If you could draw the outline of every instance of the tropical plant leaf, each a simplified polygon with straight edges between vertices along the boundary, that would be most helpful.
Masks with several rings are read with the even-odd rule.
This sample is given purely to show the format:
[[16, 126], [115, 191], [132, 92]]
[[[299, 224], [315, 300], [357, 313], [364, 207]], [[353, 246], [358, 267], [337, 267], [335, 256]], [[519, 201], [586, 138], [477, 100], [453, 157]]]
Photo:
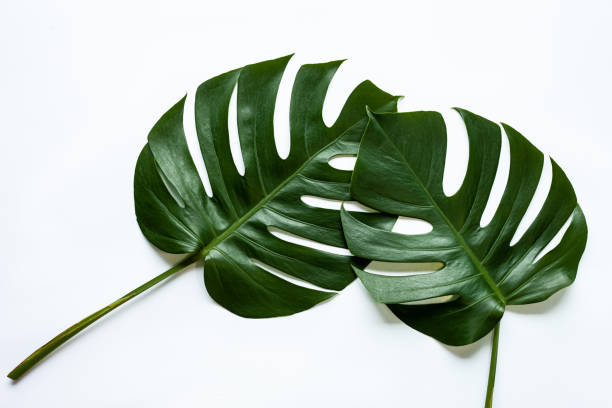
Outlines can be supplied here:
[[[322, 120], [322, 109], [328, 85], [342, 61], [301, 66], [297, 74], [290, 103], [290, 154], [285, 160], [277, 155], [274, 138], [273, 119], [278, 86], [290, 56], [251, 65], [221, 75], [200, 84], [195, 97], [195, 119], [199, 144], [213, 193], [212, 197], [207, 196], [187, 146], [183, 128], [183, 112], [184, 98], [163, 115], [151, 131], [137, 163], [134, 184], [134, 192], [137, 218], [144, 235], [159, 249], [173, 253], [198, 254], [205, 258], [205, 285], [212, 298], [235, 314], [256, 318], [287, 315], [302, 311], [332, 296], [356, 278], [350, 265], [357, 260], [284, 241], [270, 233], [270, 226], [324, 244], [345, 248], [339, 211], [308, 206], [300, 198], [305, 195], [341, 200], [349, 200], [350, 172], [332, 168], [327, 162], [336, 155], [356, 154], [366, 120], [366, 105], [381, 111], [395, 110], [397, 98], [382, 91], [368, 81], [363, 82], [352, 92], [333, 126], [327, 127]], [[238, 130], [245, 169], [244, 177], [237, 171], [231, 155], [228, 130], [228, 109], [231, 95], [236, 85]], [[294, 284], [264, 269], [261, 264], [268, 266], [329, 291], [314, 290]], [[382, 226], [392, 221], [383, 215], [370, 221]]]
[[[105, 315], [193, 263], [205, 258], [205, 285], [212, 298], [229, 310], [241, 316], [257, 318], [287, 315], [302, 311], [333, 296], [355, 279], [350, 262], [362, 265], [365, 261], [287, 242], [274, 236], [268, 228], [272, 227], [324, 244], [345, 248], [339, 211], [306, 205], [302, 200], [303, 195], [339, 200], [349, 200], [350, 172], [332, 168], [328, 162], [336, 155], [355, 155], [367, 120], [366, 105], [381, 111], [395, 111], [398, 98], [383, 92], [367, 80], [359, 84], [349, 96], [333, 126], [327, 127], [322, 118], [323, 103], [331, 80], [342, 61], [304, 65], [299, 69], [293, 87], [290, 105], [290, 155], [284, 160], [277, 155], [273, 129], [275, 103], [281, 77], [291, 56], [246, 66], [212, 78], [198, 86], [195, 98], [195, 120], [200, 148], [213, 193], [212, 197], [207, 196], [187, 144], [183, 127], [184, 98], [165, 113], [152, 129], [138, 159], [134, 179], [134, 194], [137, 219], [143, 233], [155, 246], [167, 252], [188, 254], [179, 263], [66, 329], [30, 355], [7, 375], [15, 381], [59, 346]], [[241, 177], [234, 164], [229, 142], [228, 115], [230, 98], [236, 85], [239, 139], [246, 172]], [[363, 213], [355, 216], [380, 227], [390, 227], [394, 218]], [[323, 289], [317, 290], [292, 283], [279, 271]]]
[[[542, 209], [522, 237], [514, 245], [510, 243], [535, 193], [543, 166], [544, 155], [512, 127], [502, 124], [509, 141], [510, 153], [509, 175], [501, 201], [488, 225], [479, 225], [496, 175], [501, 145], [501, 130], [497, 124], [462, 109], [457, 109], [464, 121], [469, 139], [469, 158], [467, 171], [460, 189], [450, 197], [444, 194], [442, 184], [446, 152], [446, 128], [442, 116], [436, 112], [391, 113], [387, 114], [370, 113], [351, 182], [351, 196], [366, 205], [386, 213], [425, 220], [433, 226], [432, 232], [420, 235], [405, 235], [385, 230], [342, 211], [343, 227], [350, 251], [359, 257], [390, 262], [442, 262], [444, 267], [431, 273], [405, 276], [383, 276], [354, 268], [362, 282], [377, 301], [387, 304], [395, 315], [410, 326], [449, 345], [463, 345], [474, 342], [496, 327], [507, 306], [542, 301], [574, 281], [579, 261], [586, 244], [587, 226], [573, 189], [562, 169], [553, 160], [551, 187]], [[571, 217], [570, 225], [555, 248], [538, 259], [539, 255]], [[408, 305], [403, 303], [452, 295], [446, 303]]]

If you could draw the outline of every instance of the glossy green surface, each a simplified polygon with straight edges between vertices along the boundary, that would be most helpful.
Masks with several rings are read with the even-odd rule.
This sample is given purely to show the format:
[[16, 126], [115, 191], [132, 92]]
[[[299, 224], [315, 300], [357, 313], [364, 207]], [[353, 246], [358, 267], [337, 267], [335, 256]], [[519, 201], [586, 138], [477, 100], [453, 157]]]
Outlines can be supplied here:
[[[367, 118], [365, 106], [382, 111], [395, 111], [397, 98], [382, 91], [368, 81], [361, 83], [350, 95], [334, 125], [328, 128], [322, 120], [322, 108], [328, 86], [341, 61], [301, 66], [293, 87], [290, 108], [290, 154], [284, 161], [278, 156], [275, 145], [273, 124], [274, 108], [279, 83], [290, 56], [252, 65], [217, 76], [200, 85], [195, 96], [195, 119], [199, 144], [214, 196], [207, 196], [188, 150], [183, 129], [183, 99], [163, 115], [151, 131], [137, 163], [134, 184], [136, 212], [139, 224], [145, 236], [160, 249], [172, 253], [203, 254], [205, 265], [205, 285], [211, 297], [228, 310], [241, 316], [256, 318], [288, 315], [305, 310], [335, 295], [355, 278], [350, 264], [359, 260], [287, 242], [272, 235], [268, 228], [272, 227], [325, 244], [345, 248], [339, 211], [308, 206], [300, 199], [303, 194], [338, 200], [349, 200], [350, 172], [333, 168], [327, 163], [332, 157], [342, 154], [356, 154]], [[240, 142], [245, 168], [244, 177], [238, 173], [231, 155], [228, 131], [228, 108], [231, 94], [237, 83], [237, 117]], [[327, 290], [315, 290], [296, 285], [265, 270], [253, 260]], [[359, 216], [381, 227], [392, 222], [391, 217]]]
[[[480, 223], [497, 170], [501, 145], [501, 131], [498, 125], [472, 113], [458, 109], [466, 125], [469, 139], [469, 159], [467, 172], [461, 188], [451, 198], [444, 194], [442, 184], [446, 153], [446, 129], [442, 116], [436, 112], [422, 112], [382, 114], [372, 113], [363, 138], [351, 183], [351, 196], [366, 205], [389, 214], [424, 219], [433, 226], [432, 232], [420, 235], [407, 235], [387, 231], [367, 221], [359, 220], [346, 211], [342, 212], [343, 229], [350, 249], [355, 255], [369, 259], [394, 262], [443, 262], [443, 268], [430, 273], [406, 276], [386, 276], [365, 272], [356, 266], [358, 276], [376, 300], [387, 304], [394, 314], [410, 326], [449, 345], [464, 345], [474, 342], [491, 331], [503, 316], [506, 306], [540, 302], [573, 282], [587, 240], [587, 226], [573, 189], [562, 169], [552, 160], [552, 184], [542, 209], [520, 240], [511, 246], [511, 241], [537, 187], [543, 165], [544, 155], [513, 128], [503, 125], [510, 143], [510, 166], [507, 184], [500, 203], [490, 223], [482, 228]], [[537, 261], [538, 255], [553, 238], [571, 216], [571, 221], [559, 244]], [[423, 305], [407, 305], [402, 303], [447, 296], [454, 296], [449, 302]]]
[[[299, 69], [294, 83], [290, 105], [291, 154], [284, 160], [279, 158], [274, 139], [273, 120], [276, 97], [281, 77], [289, 60], [289, 56], [248, 66], [212, 78], [199, 86], [195, 99], [195, 119], [199, 144], [213, 191], [213, 197], [207, 196], [187, 146], [183, 126], [184, 98], [163, 115], [153, 128], [138, 159], [134, 181], [136, 216], [144, 235], [161, 250], [188, 255], [174, 266], [68, 328], [35, 351], [12, 370], [7, 376], [16, 381], [44, 358], [87, 327], [130, 300], [197, 261], [204, 259], [206, 289], [218, 303], [238, 315], [256, 318], [287, 315], [302, 311], [333, 296], [356, 278], [350, 264], [365, 264], [364, 260], [353, 257], [336, 255], [281, 240], [270, 233], [269, 226], [325, 244], [345, 248], [339, 211], [308, 206], [300, 199], [303, 194], [339, 200], [349, 200], [350, 171], [333, 169], [327, 162], [336, 155], [356, 154], [367, 119], [366, 106], [382, 111], [395, 111], [398, 98], [385, 93], [368, 81], [364, 81], [353, 90], [335, 123], [329, 129], [323, 122], [322, 109], [328, 86], [342, 61], [304, 65]], [[237, 85], [237, 114], [240, 143], [245, 166], [244, 178], [238, 173], [231, 155], [228, 128], [229, 98]], [[266, 270], [271, 268], [327, 290], [315, 290], [294, 284]], [[389, 229], [394, 217], [357, 214], [359, 218]]]

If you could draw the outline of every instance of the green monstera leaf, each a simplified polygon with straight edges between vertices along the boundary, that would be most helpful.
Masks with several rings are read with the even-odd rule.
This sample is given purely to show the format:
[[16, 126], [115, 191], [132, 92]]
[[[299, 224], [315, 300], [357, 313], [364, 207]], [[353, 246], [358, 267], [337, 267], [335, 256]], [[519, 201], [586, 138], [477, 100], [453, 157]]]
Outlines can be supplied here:
[[[338, 255], [285, 241], [271, 234], [270, 227], [332, 246], [346, 248], [341, 228], [340, 211], [309, 206], [302, 201], [304, 194], [336, 200], [349, 200], [350, 172], [331, 167], [328, 162], [336, 155], [355, 155], [367, 120], [366, 106], [381, 111], [395, 111], [398, 98], [382, 91], [366, 80], [354, 89], [333, 126], [326, 126], [322, 117], [323, 104], [329, 84], [342, 61], [303, 65], [296, 75], [290, 102], [290, 153], [286, 159], [279, 158], [274, 140], [273, 120], [277, 93], [282, 76], [290, 56], [242, 67], [211, 79], [199, 85], [195, 98], [195, 121], [200, 148], [213, 193], [212, 198], [207, 195], [187, 146], [183, 125], [184, 98], [165, 113], [152, 129], [137, 162], [134, 183], [135, 208], [140, 229], [151, 243], [165, 252], [187, 254], [186, 258], [177, 265], [68, 329], [35, 352], [9, 374], [10, 378], [17, 379], [37, 362], [71, 337], [110, 311], [191, 264], [204, 258], [206, 287], [212, 298], [228, 310], [242, 316], [256, 318], [290, 315], [307, 309], [331, 297], [355, 279], [350, 263], [361, 263], [355, 257]], [[239, 173], [232, 159], [228, 127], [228, 112], [231, 95], [236, 85], [238, 131], [245, 169], [244, 176]], [[316, 290], [295, 284], [268, 270], [278, 270], [325, 290]], [[368, 220], [382, 227], [393, 222], [392, 218], [378, 217]], [[372, 214], [360, 214], [361, 220], [367, 220]]]
[[[330, 253], [284, 241], [269, 232], [272, 227], [325, 244], [345, 248], [339, 211], [308, 206], [300, 199], [304, 194], [338, 200], [349, 200], [350, 172], [332, 168], [327, 162], [336, 155], [355, 154], [366, 122], [365, 104], [384, 110], [395, 108], [397, 98], [383, 92], [367, 81], [357, 87], [347, 101], [336, 123], [329, 128], [323, 123], [322, 110], [326, 90], [341, 61], [302, 66], [294, 84], [290, 109], [291, 146], [287, 159], [278, 157], [274, 140], [273, 119], [277, 90], [289, 56], [232, 71], [205, 82], [198, 88], [195, 100], [197, 134], [213, 193], [212, 197], [207, 196], [188, 150], [183, 130], [183, 99], [167, 112], [153, 128], [138, 160], [134, 185], [137, 218], [143, 233], [155, 245], [166, 252], [199, 254], [205, 258], [205, 284], [210, 295], [221, 305], [238, 315], [255, 318], [287, 315], [302, 311], [333, 296], [334, 292], [314, 290], [293, 284], [263, 269], [253, 259], [322, 288], [334, 291], [341, 290], [354, 279], [350, 257]], [[243, 177], [239, 174], [232, 159], [227, 128], [228, 107], [231, 95], [236, 83], [238, 128], [245, 170]]]
[[[388, 262], [442, 262], [443, 268], [429, 273], [394, 276], [370, 273], [355, 267], [357, 274], [375, 300], [386, 304], [397, 317], [415, 329], [449, 345], [465, 345], [473, 342], [495, 329], [491, 376], [494, 375], [499, 323], [507, 306], [540, 302], [573, 282], [587, 240], [587, 226], [572, 186], [561, 168], [553, 161], [551, 187], [542, 209], [522, 237], [512, 246], [511, 241], [535, 193], [543, 166], [544, 155], [512, 127], [503, 125], [510, 146], [510, 167], [505, 191], [492, 219], [485, 227], [480, 225], [497, 170], [501, 146], [501, 130], [497, 124], [462, 109], [458, 109], [467, 129], [469, 141], [469, 159], [466, 175], [460, 188], [452, 197], [444, 194], [442, 184], [446, 153], [446, 128], [442, 116], [438, 112], [372, 113], [363, 138], [351, 181], [351, 194], [356, 200], [385, 213], [425, 220], [433, 227], [430, 233], [415, 235], [399, 234], [358, 219], [343, 210], [342, 217], [344, 231], [350, 251], [359, 257]], [[569, 219], [569, 226], [556, 247], [542, 256], [538, 257]], [[447, 302], [431, 304], [404, 304], [443, 296], [451, 299]]]

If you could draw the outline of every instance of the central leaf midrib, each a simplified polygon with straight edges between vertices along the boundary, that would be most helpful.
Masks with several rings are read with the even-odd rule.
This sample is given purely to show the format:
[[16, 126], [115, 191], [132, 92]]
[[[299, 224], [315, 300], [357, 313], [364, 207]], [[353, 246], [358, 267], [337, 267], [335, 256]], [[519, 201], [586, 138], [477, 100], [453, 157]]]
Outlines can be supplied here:
[[448, 226], [459, 244], [464, 250], [485, 281], [494, 293], [505, 306], [506, 301], [501, 291], [480, 261], [480, 260], [474, 253], [469, 245], [444, 213], [423, 183], [420, 178], [415, 172], [409, 162], [395, 143], [382, 127], [377, 123], [378, 126], [386, 137], [397, 151], [409, 170], [412, 174], [434, 209]]
[[301, 171], [322, 151], [334, 143], [360, 121], [357, 121], [343, 132], [335, 138], [312, 155], [286, 179], [260, 200], [254, 207], [233, 223], [221, 234], [213, 239], [211, 242], [199, 251], [202, 257], [205, 257], [207, 253], [218, 245], [227, 238], [246, 222], [257, 212], [261, 209], [283, 188], [291, 181], [300, 174]]

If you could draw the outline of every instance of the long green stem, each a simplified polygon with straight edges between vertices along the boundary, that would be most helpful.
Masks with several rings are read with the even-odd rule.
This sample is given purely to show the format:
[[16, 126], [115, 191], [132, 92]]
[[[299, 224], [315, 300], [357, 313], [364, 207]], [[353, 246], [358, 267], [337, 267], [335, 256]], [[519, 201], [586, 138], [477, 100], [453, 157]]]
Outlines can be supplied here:
[[494, 387], [496, 371], [498, 349], [499, 333], [500, 323], [498, 322], [494, 330], [493, 336], [491, 357], [488, 382], [486, 399], [485, 404], [485, 408], [492, 408], [492, 403]]
[[203, 253], [199, 252], [184, 259], [171, 268], [152, 279], [96, 312], [90, 315], [62, 332], [47, 343], [35, 351], [9, 373], [8, 377], [14, 380], [18, 379], [42, 359], [78, 333], [108, 313], [137, 296], [141, 293], [163, 281], [195, 262], [203, 258]]

